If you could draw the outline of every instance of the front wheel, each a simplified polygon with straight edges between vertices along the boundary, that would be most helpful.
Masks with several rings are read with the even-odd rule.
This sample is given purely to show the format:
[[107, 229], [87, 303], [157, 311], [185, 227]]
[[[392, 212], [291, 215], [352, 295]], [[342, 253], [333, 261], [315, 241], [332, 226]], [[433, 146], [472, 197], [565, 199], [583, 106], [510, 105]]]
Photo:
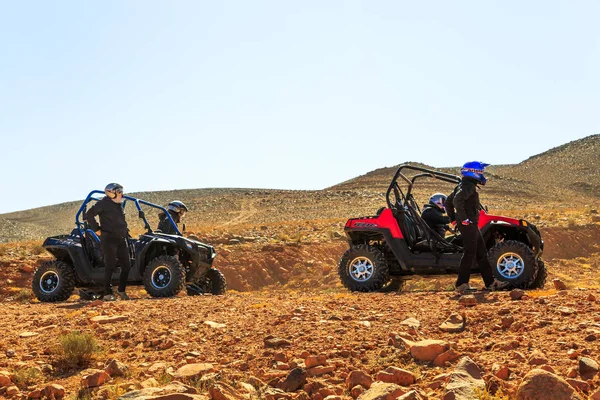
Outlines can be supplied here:
[[338, 271], [342, 284], [348, 289], [352, 291], [369, 292], [381, 289], [389, 280], [389, 269], [384, 255], [378, 248], [368, 245], [353, 245], [349, 250], [344, 253], [339, 262]]
[[143, 277], [144, 286], [148, 294], [153, 297], [171, 297], [177, 295], [183, 288], [185, 284], [185, 269], [176, 257], [163, 255], [155, 258], [146, 266]]
[[54, 260], [43, 264], [35, 271], [32, 282], [32, 289], [37, 298], [42, 302], [54, 302], [67, 300], [71, 295], [75, 286], [75, 273], [71, 265], [63, 261]]
[[491, 248], [488, 252], [488, 259], [492, 267], [493, 273], [497, 280], [510, 282], [512, 287], [524, 289], [530, 288], [536, 279], [538, 267], [534, 253], [527, 245], [518, 241], [511, 240], [502, 242]]

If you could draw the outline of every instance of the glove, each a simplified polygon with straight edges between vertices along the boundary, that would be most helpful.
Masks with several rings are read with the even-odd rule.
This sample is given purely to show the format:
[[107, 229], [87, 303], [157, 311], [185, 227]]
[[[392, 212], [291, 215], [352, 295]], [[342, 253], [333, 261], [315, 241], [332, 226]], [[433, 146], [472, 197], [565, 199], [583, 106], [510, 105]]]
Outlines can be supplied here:
[[465, 220], [460, 223], [465, 226], [468, 226], [472, 224], [472, 222], [468, 219]]

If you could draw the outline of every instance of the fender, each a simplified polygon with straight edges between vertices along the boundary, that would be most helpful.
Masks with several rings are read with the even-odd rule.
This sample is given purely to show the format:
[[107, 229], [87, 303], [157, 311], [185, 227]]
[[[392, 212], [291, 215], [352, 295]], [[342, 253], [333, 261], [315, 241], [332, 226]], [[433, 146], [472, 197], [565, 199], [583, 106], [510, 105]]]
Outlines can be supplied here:
[[352, 229], [357, 229], [363, 231], [373, 230], [377, 232], [381, 230], [387, 230], [390, 234], [392, 238], [400, 239], [404, 238], [397, 221], [392, 212], [389, 208], [385, 208], [378, 216], [361, 217], [348, 220], [345, 226], [345, 230], [348, 231]]

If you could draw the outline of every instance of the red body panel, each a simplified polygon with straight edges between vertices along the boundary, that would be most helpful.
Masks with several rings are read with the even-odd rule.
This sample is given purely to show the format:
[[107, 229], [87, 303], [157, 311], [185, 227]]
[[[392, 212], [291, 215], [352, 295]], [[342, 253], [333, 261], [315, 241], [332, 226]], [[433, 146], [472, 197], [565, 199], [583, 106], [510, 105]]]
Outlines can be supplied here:
[[348, 220], [345, 226], [346, 228], [365, 229], [371, 228], [384, 229], [388, 229], [390, 232], [393, 238], [404, 238], [400, 230], [399, 226], [390, 209], [387, 208], [382, 211], [380, 215], [375, 217], [368, 217]]
[[481, 229], [493, 221], [496, 222], [505, 222], [510, 224], [519, 226], [521, 222], [517, 219], [507, 217], [490, 215], [485, 212], [484, 210], [480, 210], [480, 214], [478, 224], [479, 228]]

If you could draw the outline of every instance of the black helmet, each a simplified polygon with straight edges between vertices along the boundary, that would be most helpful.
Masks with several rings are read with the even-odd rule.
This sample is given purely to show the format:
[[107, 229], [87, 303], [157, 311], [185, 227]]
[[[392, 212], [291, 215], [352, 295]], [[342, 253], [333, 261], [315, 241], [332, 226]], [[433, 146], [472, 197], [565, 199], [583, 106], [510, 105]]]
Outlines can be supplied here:
[[117, 195], [118, 193], [123, 194], [123, 186], [117, 183], [109, 183], [105, 188], [105, 193], [109, 198], [114, 199]]
[[182, 202], [177, 200], [169, 203], [167, 209], [176, 213], [181, 214], [182, 214], [188, 211], [188, 210], [187, 206]]
[[445, 203], [447, 196], [441, 193], [436, 193], [431, 196], [429, 200], [430, 204], [437, 206], [440, 210], [445, 210]]

